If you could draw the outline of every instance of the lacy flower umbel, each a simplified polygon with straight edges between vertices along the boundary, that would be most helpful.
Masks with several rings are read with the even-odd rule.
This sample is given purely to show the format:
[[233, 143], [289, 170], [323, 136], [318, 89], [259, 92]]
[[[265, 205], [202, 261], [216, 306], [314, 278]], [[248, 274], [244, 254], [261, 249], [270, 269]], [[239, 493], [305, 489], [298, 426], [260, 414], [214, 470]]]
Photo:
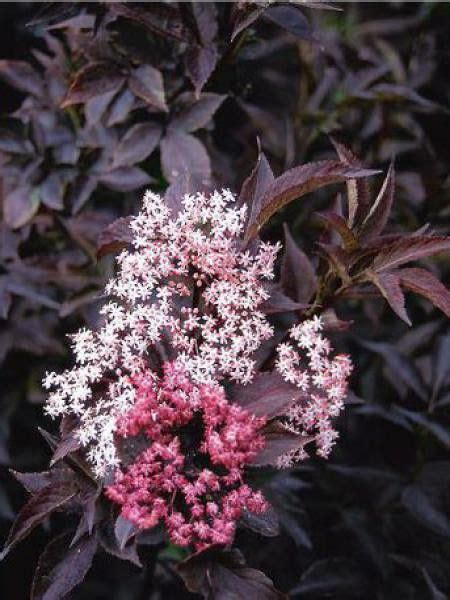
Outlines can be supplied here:
[[[224, 190], [208, 194], [185, 195], [176, 215], [160, 196], [147, 192], [142, 211], [131, 220], [132, 246], [118, 256], [118, 275], [108, 283], [106, 291], [113, 299], [102, 308], [104, 324], [98, 331], [81, 330], [72, 337], [77, 366], [60, 374], [48, 373], [43, 384], [51, 391], [45, 408], [50, 416], [74, 415], [78, 422], [76, 433], [98, 478], [115, 478], [106, 491], [107, 496], [122, 507], [122, 515], [144, 530], [163, 522], [173, 543], [203, 548], [213, 543], [229, 544], [233, 539], [236, 523], [244, 511], [261, 512], [268, 508], [263, 496], [245, 482], [247, 469], [270, 440], [265, 434], [270, 419], [250, 413], [227, 393], [234, 385], [251, 386], [257, 371], [255, 353], [274, 333], [263, 307], [270, 295], [268, 283], [274, 278], [274, 264], [281, 247], [260, 241], [248, 247], [243, 240], [247, 206], [237, 206], [231, 192]], [[291, 328], [289, 341], [278, 345], [275, 369], [302, 394], [294, 394], [284, 414], [277, 417], [280, 427], [305, 441], [315, 439], [319, 454], [327, 456], [337, 435], [330, 422], [342, 407], [352, 363], [346, 356], [330, 358], [331, 346], [322, 334], [319, 316]], [[304, 443], [278, 457], [278, 467], [288, 466], [305, 457]]]

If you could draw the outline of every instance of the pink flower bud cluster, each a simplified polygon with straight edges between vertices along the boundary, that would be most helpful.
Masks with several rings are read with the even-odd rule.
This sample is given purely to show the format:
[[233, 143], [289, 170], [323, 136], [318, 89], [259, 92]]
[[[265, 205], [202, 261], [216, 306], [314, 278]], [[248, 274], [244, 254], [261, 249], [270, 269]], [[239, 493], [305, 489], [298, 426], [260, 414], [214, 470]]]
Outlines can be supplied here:
[[[352, 371], [352, 363], [349, 356], [342, 354], [331, 357], [332, 348], [329, 342], [321, 333], [323, 325], [319, 316], [294, 326], [290, 331], [291, 342], [279, 344], [276, 367], [286, 381], [294, 384], [302, 390], [302, 399], [290, 407], [284, 419], [284, 426], [293, 432], [315, 440], [318, 455], [327, 458], [338, 435], [332, 425], [332, 419], [338, 415], [343, 408], [348, 386], [348, 379]], [[307, 456], [303, 447], [279, 458], [279, 467], [288, 467]]]
[[209, 194], [185, 195], [179, 214], [173, 214], [161, 196], [146, 192], [142, 211], [131, 220], [132, 249], [123, 251], [118, 258], [119, 268], [117, 275], [108, 283], [107, 292], [116, 297], [101, 308], [105, 324], [97, 331], [81, 330], [72, 337], [77, 366], [60, 374], [48, 373], [43, 384], [50, 392], [46, 406], [47, 413], [53, 417], [69, 414], [77, 415], [80, 423], [78, 435], [98, 476], [103, 476], [110, 468], [120, 465], [115, 446], [115, 434], [118, 418], [129, 411], [136, 401], [135, 389], [130, 383], [130, 377], [148, 369], [149, 355], [163, 339], [170, 344], [169, 350], [193, 381], [199, 383], [220, 381], [225, 378], [242, 383], [250, 382], [254, 373], [253, 354], [263, 341], [271, 337], [274, 331], [260, 307], [268, 297], [265, 281], [273, 278], [274, 261], [280, 246], [260, 242], [249, 250], [244, 248], [241, 238], [246, 218], [246, 206], [236, 208], [234, 195], [226, 189]]
[[164, 375], [160, 379], [150, 372], [133, 377], [132, 383], [136, 390], [135, 406], [119, 420], [118, 433], [124, 447], [134, 439], [148, 439], [147, 448], [134, 459], [132, 463], [117, 472], [114, 484], [107, 488], [108, 498], [122, 506], [121, 515], [143, 529], [154, 527], [160, 522], [164, 522], [172, 542], [181, 546], [193, 545], [198, 550], [213, 544], [227, 544], [232, 542], [237, 522], [244, 510], [258, 513], [267, 510], [267, 505], [261, 493], [253, 490], [244, 483], [244, 469], [264, 446], [264, 436], [259, 432], [266, 419], [255, 417], [240, 407], [227, 401], [223, 387], [216, 384], [195, 385], [188, 373], [176, 363], [164, 363]]

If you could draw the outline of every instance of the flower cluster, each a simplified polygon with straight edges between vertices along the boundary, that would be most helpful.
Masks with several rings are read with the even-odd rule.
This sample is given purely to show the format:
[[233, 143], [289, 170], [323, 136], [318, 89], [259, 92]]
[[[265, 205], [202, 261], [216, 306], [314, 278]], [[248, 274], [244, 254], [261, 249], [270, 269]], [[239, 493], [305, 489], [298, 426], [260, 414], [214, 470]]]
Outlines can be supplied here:
[[231, 192], [224, 190], [210, 194], [185, 195], [179, 214], [173, 214], [162, 198], [150, 192], [146, 192], [142, 211], [130, 221], [133, 237], [131, 250], [123, 251], [118, 258], [119, 271], [107, 286], [107, 292], [116, 297], [101, 308], [105, 324], [96, 332], [83, 329], [72, 337], [77, 366], [61, 374], [49, 373], [44, 380], [44, 386], [51, 391], [45, 408], [51, 416], [74, 414], [80, 420], [79, 437], [82, 444], [89, 447], [88, 456], [99, 476], [104, 475], [108, 469], [119, 465], [114, 439], [118, 418], [129, 411], [137, 397], [128, 377], [144, 372], [148, 367], [149, 352], [164, 339], [170, 343], [169, 352], [191, 377], [194, 382], [213, 382], [225, 377], [244, 384], [250, 381], [254, 371], [253, 352], [274, 332], [259, 307], [268, 297], [265, 281], [273, 278], [273, 266], [279, 247], [261, 242], [250, 250], [244, 249], [241, 239], [246, 217], [246, 207], [236, 208]]
[[[332, 425], [332, 419], [337, 416], [343, 407], [348, 385], [348, 379], [352, 370], [352, 364], [349, 356], [341, 354], [331, 358], [332, 349], [330, 343], [321, 333], [323, 323], [319, 316], [294, 326], [290, 331], [291, 341], [279, 345], [276, 367], [286, 381], [293, 383], [303, 392], [302, 399], [289, 408], [284, 424], [289, 430], [315, 440], [318, 454], [327, 458], [338, 435]], [[286, 467], [306, 457], [304, 447], [283, 456], [279, 459], [279, 467]]]
[[118, 471], [114, 484], [107, 489], [107, 497], [122, 506], [122, 515], [142, 529], [150, 528], [163, 521], [173, 542], [181, 546], [193, 545], [198, 549], [214, 544], [229, 544], [234, 536], [236, 523], [243, 511], [262, 512], [268, 508], [263, 496], [243, 483], [243, 468], [250, 463], [264, 444], [264, 438], [259, 432], [265, 421], [228, 402], [222, 386], [215, 384], [195, 385], [182, 367], [174, 363], [165, 363], [163, 376], [159, 378], [150, 372], [132, 378], [136, 392], [136, 402], [133, 408], [119, 420], [118, 434], [125, 446], [129, 440], [146, 438], [148, 447], [138, 455], [128, 467]]

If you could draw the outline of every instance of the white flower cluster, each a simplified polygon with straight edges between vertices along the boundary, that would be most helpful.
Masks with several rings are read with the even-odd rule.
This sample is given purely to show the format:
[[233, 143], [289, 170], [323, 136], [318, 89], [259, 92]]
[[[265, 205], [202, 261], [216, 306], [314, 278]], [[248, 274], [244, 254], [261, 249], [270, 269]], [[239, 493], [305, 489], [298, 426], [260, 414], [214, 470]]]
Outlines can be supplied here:
[[246, 207], [237, 208], [233, 205], [235, 198], [229, 190], [221, 190], [208, 195], [200, 194], [184, 196], [180, 213], [174, 217], [161, 196], [146, 192], [142, 211], [131, 222], [133, 237], [131, 251], [123, 251], [118, 258], [119, 269], [117, 275], [107, 286], [107, 292], [116, 298], [103, 307], [104, 325], [96, 332], [83, 329], [72, 337], [77, 366], [60, 374], [48, 373], [43, 385], [51, 391], [46, 406], [47, 413], [54, 417], [74, 413], [80, 420], [79, 437], [82, 444], [89, 447], [88, 455], [98, 475], [103, 475], [108, 468], [119, 464], [114, 442], [117, 419], [131, 408], [136, 400], [131, 378], [147, 368], [149, 351], [164, 338], [169, 341], [178, 361], [196, 383], [219, 381], [225, 377], [243, 383], [250, 382], [254, 372], [252, 354], [273, 332], [264, 314], [258, 308], [268, 297], [263, 281], [272, 279], [274, 262], [280, 246], [261, 243], [251, 251], [243, 249], [241, 238], [246, 216]]

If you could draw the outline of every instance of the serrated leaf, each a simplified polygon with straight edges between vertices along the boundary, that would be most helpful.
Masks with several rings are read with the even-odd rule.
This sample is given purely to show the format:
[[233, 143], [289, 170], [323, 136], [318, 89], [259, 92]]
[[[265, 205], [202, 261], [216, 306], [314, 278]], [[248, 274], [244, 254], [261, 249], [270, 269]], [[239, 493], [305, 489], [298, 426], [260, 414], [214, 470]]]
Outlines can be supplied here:
[[66, 96], [61, 105], [63, 108], [75, 104], [84, 103], [97, 96], [103, 95], [109, 92], [116, 91], [121, 87], [125, 80], [125, 73], [117, 66], [111, 62], [93, 62], [88, 64], [78, 71], [70, 87]]
[[50, 542], [46, 547], [40, 558], [33, 580], [31, 596], [31, 600], [60, 600], [65, 597], [78, 585], [82, 582], [90, 568], [97, 549], [97, 540], [95, 536], [81, 538], [76, 544], [70, 547], [71, 534], [62, 534]]
[[392, 269], [411, 261], [415, 261], [438, 253], [450, 250], [450, 238], [441, 236], [416, 236], [412, 237], [401, 238], [393, 242], [377, 247], [377, 253], [373, 262], [373, 268], [377, 271]]
[[168, 111], [166, 102], [162, 75], [160, 71], [149, 65], [143, 65], [133, 70], [128, 81], [129, 87], [134, 94], [145, 101], [152, 107], [164, 112]]
[[393, 272], [383, 272], [377, 273], [368, 269], [366, 274], [369, 281], [371, 281], [380, 291], [395, 313], [406, 323], [411, 326], [411, 322], [406, 311], [405, 304], [405, 298], [400, 285], [399, 273]]
[[350, 252], [358, 248], [359, 244], [356, 236], [347, 224], [346, 220], [340, 215], [331, 211], [317, 213], [318, 215], [327, 225], [338, 233], [342, 239], [346, 251]]
[[256, 236], [259, 230], [270, 218], [274, 214], [293, 200], [327, 185], [361, 177], [367, 177], [375, 173], [374, 171], [350, 167], [337, 161], [317, 161], [299, 166], [289, 170], [279, 177], [277, 177], [267, 190], [264, 197], [261, 210], [256, 217], [255, 222], [247, 232], [246, 239], [251, 239]]
[[417, 268], [406, 268], [398, 271], [398, 276], [402, 285], [409, 290], [418, 294], [424, 297], [445, 313], [447, 317], [450, 317], [450, 291], [439, 281], [435, 275], [425, 269]]
[[161, 136], [162, 130], [161, 126], [155, 123], [139, 123], [130, 128], [121, 139], [118, 145], [115, 149], [113, 155], [111, 169], [122, 167], [132, 166], [142, 161], [146, 158], [154, 151], [157, 146]]
[[292, 451], [299, 450], [312, 441], [313, 437], [296, 434], [283, 429], [282, 427], [273, 427], [265, 433], [265, 446], [255, 458], [252, 463], [253, 466], [277, 466], [279, 459]]
[[133, 537], [140, 531], [138, 527], [133, 523], [123, 517], [119, 515], [116, 520], [114, 526], [114, 532], [120, 549], [123, 550], [127, 544], [129, 540]]
[[[352, 229], [358, 227], [367, 215], [370, 209], [370, 191], [368, 183], [365, 179], [349, 179], [346, 184], [347, 188], [348, 216], [348, 226]], [[342, 144], [331, 138], [333, 144], [340, 160], [347, 165], [361, 168], [363, 165], [361, 160], [354, 155], [352, 151]]]
[[395, 173], [393, 163], [391, 163], [383, 184], [370, 210], [358, 230], [358, 237], [366, 243], [375, 238], [383, 231], [389, 218], [393, 202], [395, 189]]

